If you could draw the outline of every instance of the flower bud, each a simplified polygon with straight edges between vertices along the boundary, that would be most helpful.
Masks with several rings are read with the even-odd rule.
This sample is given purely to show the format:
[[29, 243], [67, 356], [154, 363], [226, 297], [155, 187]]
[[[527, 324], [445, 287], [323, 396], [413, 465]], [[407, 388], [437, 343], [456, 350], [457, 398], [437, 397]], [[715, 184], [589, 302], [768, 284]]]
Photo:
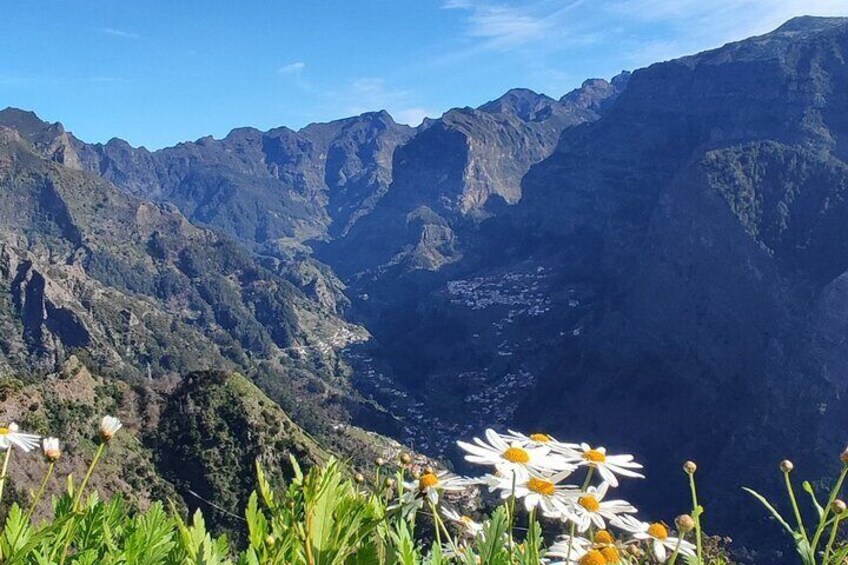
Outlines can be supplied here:
[[106, 442], [110, 441], [117, 431], [122, 428], [122, 423], [119, 419], [112, 416], [105, 416], [102, 420], [100, 426], [100, 436], [103, 441]]
[[843, 464], [848, 465], [848, 448], [847, 448], [841, 453], [840, 457], [840, 461], [841, 460]]
[[377, 459], [376, 457], [375, 464], [379, 467], [385, 466], [386, 462], [382, 457], [378, 457]]
[[683, 534], [691, 532], [695, 527], [695, 522], [691, 515], [686, 514], [682, 514], [675, 519], [675, 523], [679, 532]]
[[794, 464], [790, 460], [786, 459], [780, 462], [780, 468], [782, 472], [787, 473], [791, 472], [794, 468]]
[[275, 545], [276, 540], [274, 536], [270, 534], [268, 534], [265, 538], [264, 540], [266, 545], [271, 546]]
[[385, 486], [390, 489], [394, 488], [396, 484], [396, 480], [390, 477], [385, 480]]
[[848, 507], [844, 501], [840, 499], [835, 499], [831, 505], [831, 509], [836, 515], [840, 515], [845, 512]]
[[42, 438], [42, 449], [45, 457], [50, 463], [57, 461], [61, 455], [59, 440], [53, 437]]
[[683, 468], [686, 474], [692, 475], [696, 472], [697, 468], [697, 467], [696, 463], [690, 460], [684, 463]]
[[361, 473], [356, 473], [354, 476], [354, 481], [357, 483], [361, 484], [365, 482], [365, 478], [363, 474]]
[[412, 460], [411, 454], [407, 453], [402, 453], [400, 456], [400, 461], [403, 465], [407, 465], [411, 464]]

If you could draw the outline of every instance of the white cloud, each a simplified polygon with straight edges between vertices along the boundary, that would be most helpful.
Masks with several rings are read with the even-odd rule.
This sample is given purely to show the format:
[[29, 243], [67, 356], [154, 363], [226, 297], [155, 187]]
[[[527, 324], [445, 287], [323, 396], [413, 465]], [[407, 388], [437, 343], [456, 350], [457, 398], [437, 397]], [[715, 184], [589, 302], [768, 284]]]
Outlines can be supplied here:
[[[443, 9], [468, 11], [466, 20], [467, 26], [465, 34], [469, 39], [481, 41], [481, 48], [507, 51], [527, 45], [538, 45], [548, 43], [554, 40], [563, 41], [562, 30], [567, 27], [567, 15], [575, 8], [582, 4], [584, 0], [560, 1], [545, 0], [529, 3], [495, 3], [484, 0], [446, 0], [442, 5]], [[573, 39], [583, 41], [579, 36], [565, 39], [569, 42]]]
[[138, 34], [115, 28], [107, 27], [96, 29], [96, 31], [99, 33], [116, 37], [124, 39], [139, 39], [140, 37]]
[[415, 91], [408, 89], [393, 87], [382, 77], [360, 77], [349, 82], [344, 88], [328, 93], [328, 99], [332, 105], [339, 107], [343, 115], [358, 115], [363, 113], [381, 110], [386, 110], [397, 122], [416, 126], [420, 124], [425, 117], [440, 115], [440, 112], [428, 109], [422, 106]]
[[298, 73], [302, 71], [306, 68], [306, 63], [300, 61], [290, 63], [278, 68], [277, 71], [278, 74], [287, 74]]
[[427, 109], [419, 107], [411, 107], [407, 108], [401, 109], [392, 114], [394, 119], [399, 123], [406, 124], [414, 127], [420, 125], [426, 117], [434, 117], [440, 114], [440, 113], [429, 111]]
[[645, 42], [632, 54], [642, 65], [652, 61], [646, 59], [651, 56], [655, 60], [667, 59], [718, 46], [725, 43], [769, 32], [793, 17], [804, 15], [833, 16], [848, 16], [848, 6], [844, 0], [711, 0], [707, 2], [700, 0], [614, 0], [606, 5], [608, 15], [632, 22], [646, 22], [663, 24], [673, 29], [675, 37]]

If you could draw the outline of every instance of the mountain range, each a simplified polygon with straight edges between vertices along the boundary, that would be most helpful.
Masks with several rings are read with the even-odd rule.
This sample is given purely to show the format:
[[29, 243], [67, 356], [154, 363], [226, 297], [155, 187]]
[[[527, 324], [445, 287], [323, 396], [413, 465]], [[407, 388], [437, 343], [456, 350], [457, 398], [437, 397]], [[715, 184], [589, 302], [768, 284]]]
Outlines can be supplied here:
[[[699, 460], [711, 527], [720, 532], [744, 518], [738, 544], [755, 547], [751, 532], [772, 528], [753, 504], [745, 506], [740, 486], [753, 482], [777, 490], [776, 462], [792, 456], [819, 480], [837, 471], [848, 413], [841, 399], [848, 384], [848, 91], [848, 19], [800, 17], [767, 34], [606, 79], [593, 79], [558, 99], [518, 88], [478, 108], [454, 109], [415, 128], [397, 124], [385, 110], [295, 130], [239, 128], [223, 139], [205, 138], [152, 152], [118, 140], [91, 145], [21, 109], [0, 110], [0, 370], [10, 375], [12, 401], [32, 387], [58, 386], [72, 361], [106, 382], [118, 379], [164, 417], [189, 395], [215, 414], [225, 393], [205, 393], [231, 381], [275, 410], [269, 420], [289, 422], [291, 445], [318, 461], [324, 449], [364, 455], [399, 446], [383, 438], [392, 437], [427, 455], [461, 462], [453, 443], [490, 427], [514, 426], [633, 452], [646, 466], [649, 479], [633, 498], [650, 509], [685, 507], [686, 488], [679, 467], [688, 457]], [[183, 494], [215, 473], [201, 468], [181, 477], [171, 455], [203, 435], [140, 422], [138, 435], [164, 485]], [[172, 430], [163, 440], [155, 428]]]

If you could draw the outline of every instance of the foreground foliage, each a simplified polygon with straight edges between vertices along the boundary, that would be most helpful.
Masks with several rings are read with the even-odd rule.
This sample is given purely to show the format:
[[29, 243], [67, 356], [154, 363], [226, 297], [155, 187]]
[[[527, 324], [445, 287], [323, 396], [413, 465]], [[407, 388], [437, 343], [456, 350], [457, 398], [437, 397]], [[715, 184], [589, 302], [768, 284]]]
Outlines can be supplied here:
[[[486, 432], [485, 438], [459, 444], [469, 462], [487, 467], [489, 472], [478, 478], [461, 477], [401, 454], [398, 466], [378, 458], [372, 478], [351, 472], [335, 458], [304, 472], [292, 457], [294, 476], [284, 488], [274, 488], [258, 462], [256, 466], [258, 489], [251, 494], [242, 516], [234, 516], [245, 532], [241, 544], [211, 533], [199, 509], [187, 520], [173, 503], [156, 502], [143, 511], [132, 510], [120, 495], [105, 501], [87, 488], [92, 475], [122, 423], [109, 415], [101, 421], [99, 446], [82, 481], [67, 477], [65, 493], [52, 499], [52, 516], [45, 520], [34, 519], [35, 510], [53, 476], [54, 465], [61, 455], [59, 440], [21, 432], [14, 423], [0, 429], [0, 449], [4, 451], [0, 482], [1, 505], [13, 453], [41, 450], [47, 464], [45, 476], [26, 507], [14, 502], [8, 507], [0, 538], [0, 562], [7, 564], [171, 564], [440, 565], [515, 565], [560, 564], [595, 565], [677, 563], [717, 565], [730, 562], [713, 540], [703, 536], [693, 461], [685, 464], [693, 504], [691, 513], [677, 517], [672, 528], [661, 522], [645, 523], [636, 517], [637, 509], [625, 501], [608, 496], [623, 478], [641, 478], [640, 465], [629, 455], [610, 455], [604, 448], [559, 442], [548, 435]], [[836, 542], [847, 509], [838, 496], [848, 471], [848, 455], [842, 472], [824, 507], [818, 502], [811, 486], [804, 482], [820, 521], [808, 531], [802, 521], [789, 475], [793, 465], [785, 460], [781, 465], [798, 526], [794, 528], [760, 495], [750, 490], [794, 537], [802, 563], [809, 565], [845, 563], [848, 550]], [[502, 502], [488, 515], [476, 521], [459, 510], [480, 499], [481, 490]], [[568, 481], [578, 476], [580, 485]]]

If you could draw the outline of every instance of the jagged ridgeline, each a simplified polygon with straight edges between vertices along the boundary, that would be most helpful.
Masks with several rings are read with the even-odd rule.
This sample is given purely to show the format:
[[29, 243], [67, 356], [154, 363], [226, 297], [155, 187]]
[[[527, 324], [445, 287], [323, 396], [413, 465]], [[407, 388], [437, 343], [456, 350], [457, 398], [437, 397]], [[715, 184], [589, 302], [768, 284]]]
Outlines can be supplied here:
[[740, 467], [766, 469], [761, 459], [806, 458], [824, 480], [836, 470], [830, 456], [845, 439], [848, 344], [847, 242], [848, 134], [848, 19], [803, 17], [792, 20], [774, 32], [585, 85], [559, 99], [518, 89], [478, 108], [455, 109], [414, 129], [396, 123], [383, 111], [296, 130], [236, 129], [223, 139], [205, 138], [152, 152], [117, 140], [90, 145], [29, 113], [11, 109], [1, 112], [0, 313], [3, 371], [35, 387], [73, 354], [98, 377], [122, 379], [136, 387], [158, 386], [196, 369], [239, 369], [327, 450], [333, 439], [350, 451], [354, 427], [332, 433], [333, 422], [354, 421], [396, 436], [426, 453], [456, 458], [455, 439], [506, 423], [633, 448], [650, 471], [646, 487], [633, 493], [638, 505], [656, 509], [679, 503], [662, 489], [690, 456], [700, 462], [714, 527], [746, 534], [769, 525], [753, 514], [741, 517]]
[[[135, 475], [157, 477], [141, 490], [124, 489], [143, 502], [156, 493], [193, 490], [217, 499], [224, 486], [254, 477], [251, 460], [260, 450], [292, 445], [311, 462], [304, 434], [280, 408], [278, 402], [325, 441], [324, 446], [360, 461], [371, 460], [386, 443], [375, 436], [339, 425], [352, 412], [369, 409], [346, 384], [334, 349], [366, 336], [362, 329], [339, 319], [332, 310], [305, 295], [277, 260], [264, 264], [233, 241], [192, 225], [172, 206], [155, 204], [127, 195], [96, 175], [77, 170], [62, 127], [45, 125], [27, 113], [6, 111], [0, 136], [0, 365], [7, 402], [5, 417], [25, 421], [41, 432], [66, 436], [88, 426], [108, 401], [125, 413], [137, 413], [136, 453], [146, 463], [117, 468], [116, 485], [133, 483]], [[199, 439], [238, 444], [245, 454], [233, 465], [198, 469], [174, 463], [173, 454], [199, 447]], [[200, 414], [218, 414], [219, 428], [192, 428], [186, 420], [192, 411], [175, 412], [185, 396]], [[241, 370], [273, 395], [273, 401], [232, 371]], [[228, 440], [227, 429], [249, 434], [251, 427], [271, 432]], [[194, 375], [173, 391], [173, 377]], [[186, 434], [177, 439], [163, 435], [168, 428]], [[237, 499], [253, 487], [232, 490]], [[210, 369], [228, 372], [193, 373]]]

